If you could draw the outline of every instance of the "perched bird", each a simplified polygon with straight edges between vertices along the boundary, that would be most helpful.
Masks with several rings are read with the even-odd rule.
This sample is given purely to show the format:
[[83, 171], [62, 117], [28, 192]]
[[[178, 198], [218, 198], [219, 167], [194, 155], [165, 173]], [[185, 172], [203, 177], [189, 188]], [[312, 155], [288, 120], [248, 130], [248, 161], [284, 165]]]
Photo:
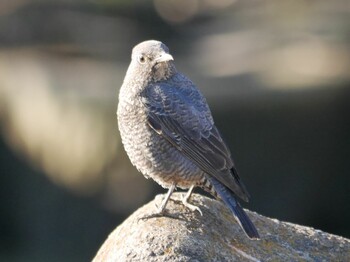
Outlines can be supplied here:
[[192, 211], [197, 210], [202, 214], [201, 210], [188, 202], [194, 187], [200, 187], [209, 192], [227, 205], [249, 238], [260, 238], [256, 228], [238, 202], [237, 197], [245, 201], [249, 200], [249, 195], [236, 170], [229, 150], [215, 125], [209, 108], [205, 98], [193, 83], [185, 76], [176, 70], [172, 57], [169, 53], [169, 48], [160, 41], [150, 40], [136, 45], [133, 49], [130, 64], [120, 90], [118, 107], [117, 111], [118, 123], [123, 145], [133, 165], [147, 178], [151, 178], [165, 188], [169, 188], [168, 192], [159, 209], [159, 213], [163, 212], [172, 193], [176, 187], [189, 190], [181, 202]]

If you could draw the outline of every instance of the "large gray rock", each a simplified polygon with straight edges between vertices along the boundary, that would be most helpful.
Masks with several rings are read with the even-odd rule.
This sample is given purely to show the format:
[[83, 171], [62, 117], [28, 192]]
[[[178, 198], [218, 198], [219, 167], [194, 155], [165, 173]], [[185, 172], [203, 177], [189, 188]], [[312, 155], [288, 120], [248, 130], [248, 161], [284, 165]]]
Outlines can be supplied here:
[[164, 195], [158, 195], [154, 200], [140, 208], [112, 232], [100, 249], [93, 261], [223, 261], [350, 261], [350, 240], [307, 227], [279, 221], [275, 219], [271, 219], [255, 213], [247, 211], [253, 222], [257, 227], [261, 236], [261, 240], [249, 240], [236, 222], [228, 209], [218, 201], [196, 194], [192, 195], [191, 202], [199, 206], [203, 213], [203, 217], [197, 212], [190, 211], [180, 203], [181, 193], [175, 193], [168, 204], [165, 216], [149, 216], [156, 212], [155, 204], [159, 206]]

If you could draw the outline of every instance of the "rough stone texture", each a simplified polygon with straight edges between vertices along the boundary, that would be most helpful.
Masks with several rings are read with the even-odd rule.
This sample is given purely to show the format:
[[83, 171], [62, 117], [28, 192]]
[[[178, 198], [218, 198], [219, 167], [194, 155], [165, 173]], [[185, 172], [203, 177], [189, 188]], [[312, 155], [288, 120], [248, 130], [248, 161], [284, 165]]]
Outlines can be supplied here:
[[196, 194], [192, 195], [191, 202], [199, 206], [203, 213], [203, 217], [197, 212], [192, 212], [185, 208], [180, 201], [182, 193], [174, 193], [168, 204], [165, 216], [148, 217], [156, 212], [156, 205], [160, 205], [163, 195], [158, 195], [155, 199], [138, 210], [113, 231], [98, 252], [93, 261], [223, 261], [350, 261], [350, 240], [307, 227], [279, 221], [275, 219], [271, 219], [255, 213], [247, 211], [253, 222], [257, 227], [261, 236], [261, 240], [249, 240], [226, 207], [218, 201]]

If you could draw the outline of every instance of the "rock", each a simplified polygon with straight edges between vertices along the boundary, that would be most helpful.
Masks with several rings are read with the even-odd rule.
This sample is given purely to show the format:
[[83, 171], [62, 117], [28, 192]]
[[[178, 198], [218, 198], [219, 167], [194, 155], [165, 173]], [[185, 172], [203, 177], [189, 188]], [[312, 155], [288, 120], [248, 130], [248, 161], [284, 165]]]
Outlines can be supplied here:
[[229, 211], [221, 202], [196, 194], [192, 195], [191, 202], [200, 207], [203, 213], [203, 217], [197, 212], [192, 212], [181, 204], [181, 193], [175, 193], [169, 202], [164, 216], [152, 216], [156, 211], [155, 205], [160, 205], [164, 195], [158, 195], [154, 200], [140, 208], [113, 231], [98, 252], [93, 261], [218, 261], [348, 261], [350, 257], [350, 240], [342, 237], [326, 233], [312, 228], [289, 223], [265, 217], [256, 213], [247, 211], [250, 217], [260, 233], [261, 240], [250, 240], [246, 236]]

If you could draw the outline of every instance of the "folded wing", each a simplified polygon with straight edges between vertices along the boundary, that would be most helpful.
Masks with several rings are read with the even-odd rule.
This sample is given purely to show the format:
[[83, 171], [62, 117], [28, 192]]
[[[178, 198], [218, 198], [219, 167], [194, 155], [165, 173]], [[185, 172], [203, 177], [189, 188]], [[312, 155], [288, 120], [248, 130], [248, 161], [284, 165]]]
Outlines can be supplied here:
[[194, 163], [207, 174], [215, 178], [222, 183], [236, 195], [248, 202], [249, 196], [234, 167], [230, 152], [214, 124], [211, 114], [204, 97], [189, 80], [187, 86], [177, 86], [175, 81], [173, 85], [162, 83], [148, 86], [143, 92], [142, 97], [142, 101], [147, 108], [148, 116], [148, 123], [151, 128], [166, 139], [184, 155]]

